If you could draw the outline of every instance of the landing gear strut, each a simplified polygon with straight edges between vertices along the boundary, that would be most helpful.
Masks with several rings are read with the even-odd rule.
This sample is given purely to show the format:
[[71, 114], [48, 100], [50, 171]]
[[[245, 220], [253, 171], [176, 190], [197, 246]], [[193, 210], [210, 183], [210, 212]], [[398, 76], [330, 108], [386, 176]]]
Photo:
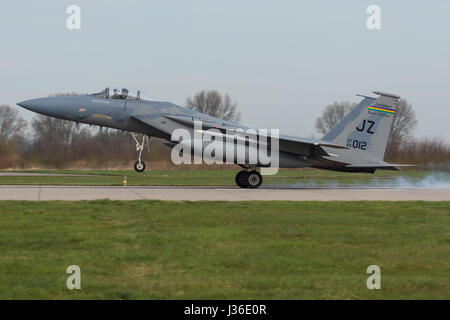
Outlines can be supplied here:
[[242, 188], [248, 188], [255, 189], [261, 186], [263, 179], [261, 175], [258, 171], [254, 170], [251, 171], [243, 170], [239, 172], [238, 172], [235, 178], [235, 181], [238, 186]]
[[132, 133], [131, 134], [136, 143], [136, 149], [138, 152], [138, 161], [135, 162], [134, 167], [135, 171], [139, 172], [140, 173], [144, 171], [146, 167], [145, 163], [141, 160], [142, 152], [144, 148], [145, 143], [147, 140], [148, 151], [149, 149], [149, 141], [147, 136], [146, 135], [142, 135], [142, 140], [140, 143], [138, 139], [138, 134]]

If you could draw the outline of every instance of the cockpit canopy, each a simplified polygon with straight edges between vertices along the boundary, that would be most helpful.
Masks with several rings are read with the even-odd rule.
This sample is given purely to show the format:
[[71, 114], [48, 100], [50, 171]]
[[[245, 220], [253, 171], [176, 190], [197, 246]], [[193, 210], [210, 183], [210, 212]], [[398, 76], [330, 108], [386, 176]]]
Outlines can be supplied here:
[[129, 91], [127, 89], [123, 88], [119, 91], [119, 89], [113, 89], [113, 92], [111, 96], [110, 94], [110, 90], [107, 86], [106, 88], [101, 91], [101, 92], [90, 94], [92, 96], [100, 98], [111, 99], [133, 100], [142, 100], [141, 97], [140, 91], [137, 91], [137, 95], [135, 96], [131, 96], [129, 95]]

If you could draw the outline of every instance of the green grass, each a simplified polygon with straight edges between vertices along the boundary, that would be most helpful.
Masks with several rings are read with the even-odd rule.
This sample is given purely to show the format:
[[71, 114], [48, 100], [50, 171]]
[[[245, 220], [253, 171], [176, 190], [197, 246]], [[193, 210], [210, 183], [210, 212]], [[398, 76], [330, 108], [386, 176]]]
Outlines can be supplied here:
[[[28, 170], [23, 172], [50, 173], [77, 174], [88, 175], [86, 176], [0, 176], [0, 184], [5, 185], [106, 185], [122, 185], [126, 175], [128, 185], [163, 185], [186, 186], [211, 185], [226, 186], [235, 185], [234, 178], [238, 170], [196, 170], [172, 171], [168, 170], [148, 171], [140, 174], [130, 170]], [[347, 173], [317, 170], [281, 170], [277, 175], [271, 176], [264, 176], [264, 185], [277, 184], [293, 184], [298, 183], [304, 185], [311, 185], [320, 186], [329, 183], [337, 183], [343, 186], [349, 186], [374, 180], [383, 181], [391, 180], [401, 176], [413, 179], [418, 179], [426, 176], [430, 172], [424, 171], [413, 171], [401, 172], [379, 171], [374, 174], [354, 173]]]
[[[450, 299], [450, 202], [250, 202], [210, 202], [106, 201], [59, 202], [40, 202], [8, 201], [0, 202], [0, 299], [293, 299]], [[81, 267], [82, 289], [70, 291], [66, 287], [66, 267], [74, 264]], [[373, 264], [381, 267], [381, 290], [367, 290], [365, 268]]]

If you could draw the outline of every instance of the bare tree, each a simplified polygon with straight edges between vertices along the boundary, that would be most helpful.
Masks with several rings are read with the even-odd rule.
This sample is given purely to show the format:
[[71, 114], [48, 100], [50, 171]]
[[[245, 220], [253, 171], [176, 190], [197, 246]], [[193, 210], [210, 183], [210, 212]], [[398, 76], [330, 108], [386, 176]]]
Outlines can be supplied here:
[[389, 160], [397, 158], [402, 151], [402, 146], [406, 144], [410, 139], [413, 131], [417, 125], [417, 121], [414, 110], [411, 105], [405, 99], [400, 99], [399, 104], [396, 110], [396, 113], [393, 119], [393, 123], [390, 132], [389, 140], [387, 145], [385, 158]]
[[237, 110], [237, 103], [231, 101], [231, 99], [227, 93], [224, 97], [217, 91], [215, 90], [206, 91], [204, 90], [195, 94], [194, 98], [187, 98], [186, 103], [187, 108], [219, 118], [229, 121], [239, 122], [241, 115]]
[[34, 140], [29, 151], [31, 153], [28, 158], [32, 158], [34, 162], [45, 167], [49, 167], [64, 168], [75, 159], [72, 148], [75, 141], [79, 140], [80, 132], [80, 127], [75, 123], [67, 120], [63, 120], [45, 116], [46, 115], [38, 115], [33, 120], [31, 125], [33, 130]]
[[43, 115], [37, 115], [32, 122], [32, 127], [35, 135], [35, 139], [50, 144], [69, 144], [72, 140], [77, 135], [79, 131], [79, 127], [76, 123], [71, 121], [54, 118]]
[[410, 104], [404, 99], [400, 99], [399, 104], [396, 110], [396, 113], [393, 119], [393, 124], [391, 128], [390, 135], [390, 142], [399, 144], [406, 141], [410, 138], [413, 131], [417, 125], [417, 121], [414, 110]]
[[6, 105], [0, 105], [0, 141], [5, 141], [15, 136], [19, 136], [22, 137], [27, 126], [26, 121], [22, 118], [20, 116], [18, 111]]
[[341, 102], [334, 102], [333, 104], [329, 105], [325, 108], [321, 117], [317, 118], [315, 124], [316, 130], [320, 133], [324, 135], [337, 125], [345, 116], [347, 114], [358, 104], [345, 101]]

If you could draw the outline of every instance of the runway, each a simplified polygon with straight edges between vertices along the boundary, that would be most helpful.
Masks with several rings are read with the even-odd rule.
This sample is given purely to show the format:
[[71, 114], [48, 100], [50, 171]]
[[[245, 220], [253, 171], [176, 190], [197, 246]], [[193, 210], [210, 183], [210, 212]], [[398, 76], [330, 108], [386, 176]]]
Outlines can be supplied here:
[[83, 177], [98, 176], [100, 175], [86, 174], [80, 174], [66, 173], [68, 174], [60, 173], [48, 173], [28, 172], [8, 171], [0, 171], [0, 176], [5, 176], [18, 177], [22, 176], [26, 177], [39, 176], [62, 176], [60, 177], [68, 176]]
[[450, 189], [427, 189], [413, 188], [409, 189], [389, 188], [370, 188], [366, 189], [358, 188], [274, 188], [267, 187], [258, 189], [243, 189], [231, 187], [227, 188], [221, 187], [177, 187], [155, 186], [34, 186], [2, 185], [0, 189], [0, 200], [21, 200], [40, 201], [59, 200], [68, 201], [105, 199], [116, 200], [139, 200], [143, 199], [177, 201], [252, 201], [256, 200], [267, 201], [277, 200], [290, 201], [362, 201], [366, 200], [401, 201], [421, 200], [428, 201], [450, 201]]

